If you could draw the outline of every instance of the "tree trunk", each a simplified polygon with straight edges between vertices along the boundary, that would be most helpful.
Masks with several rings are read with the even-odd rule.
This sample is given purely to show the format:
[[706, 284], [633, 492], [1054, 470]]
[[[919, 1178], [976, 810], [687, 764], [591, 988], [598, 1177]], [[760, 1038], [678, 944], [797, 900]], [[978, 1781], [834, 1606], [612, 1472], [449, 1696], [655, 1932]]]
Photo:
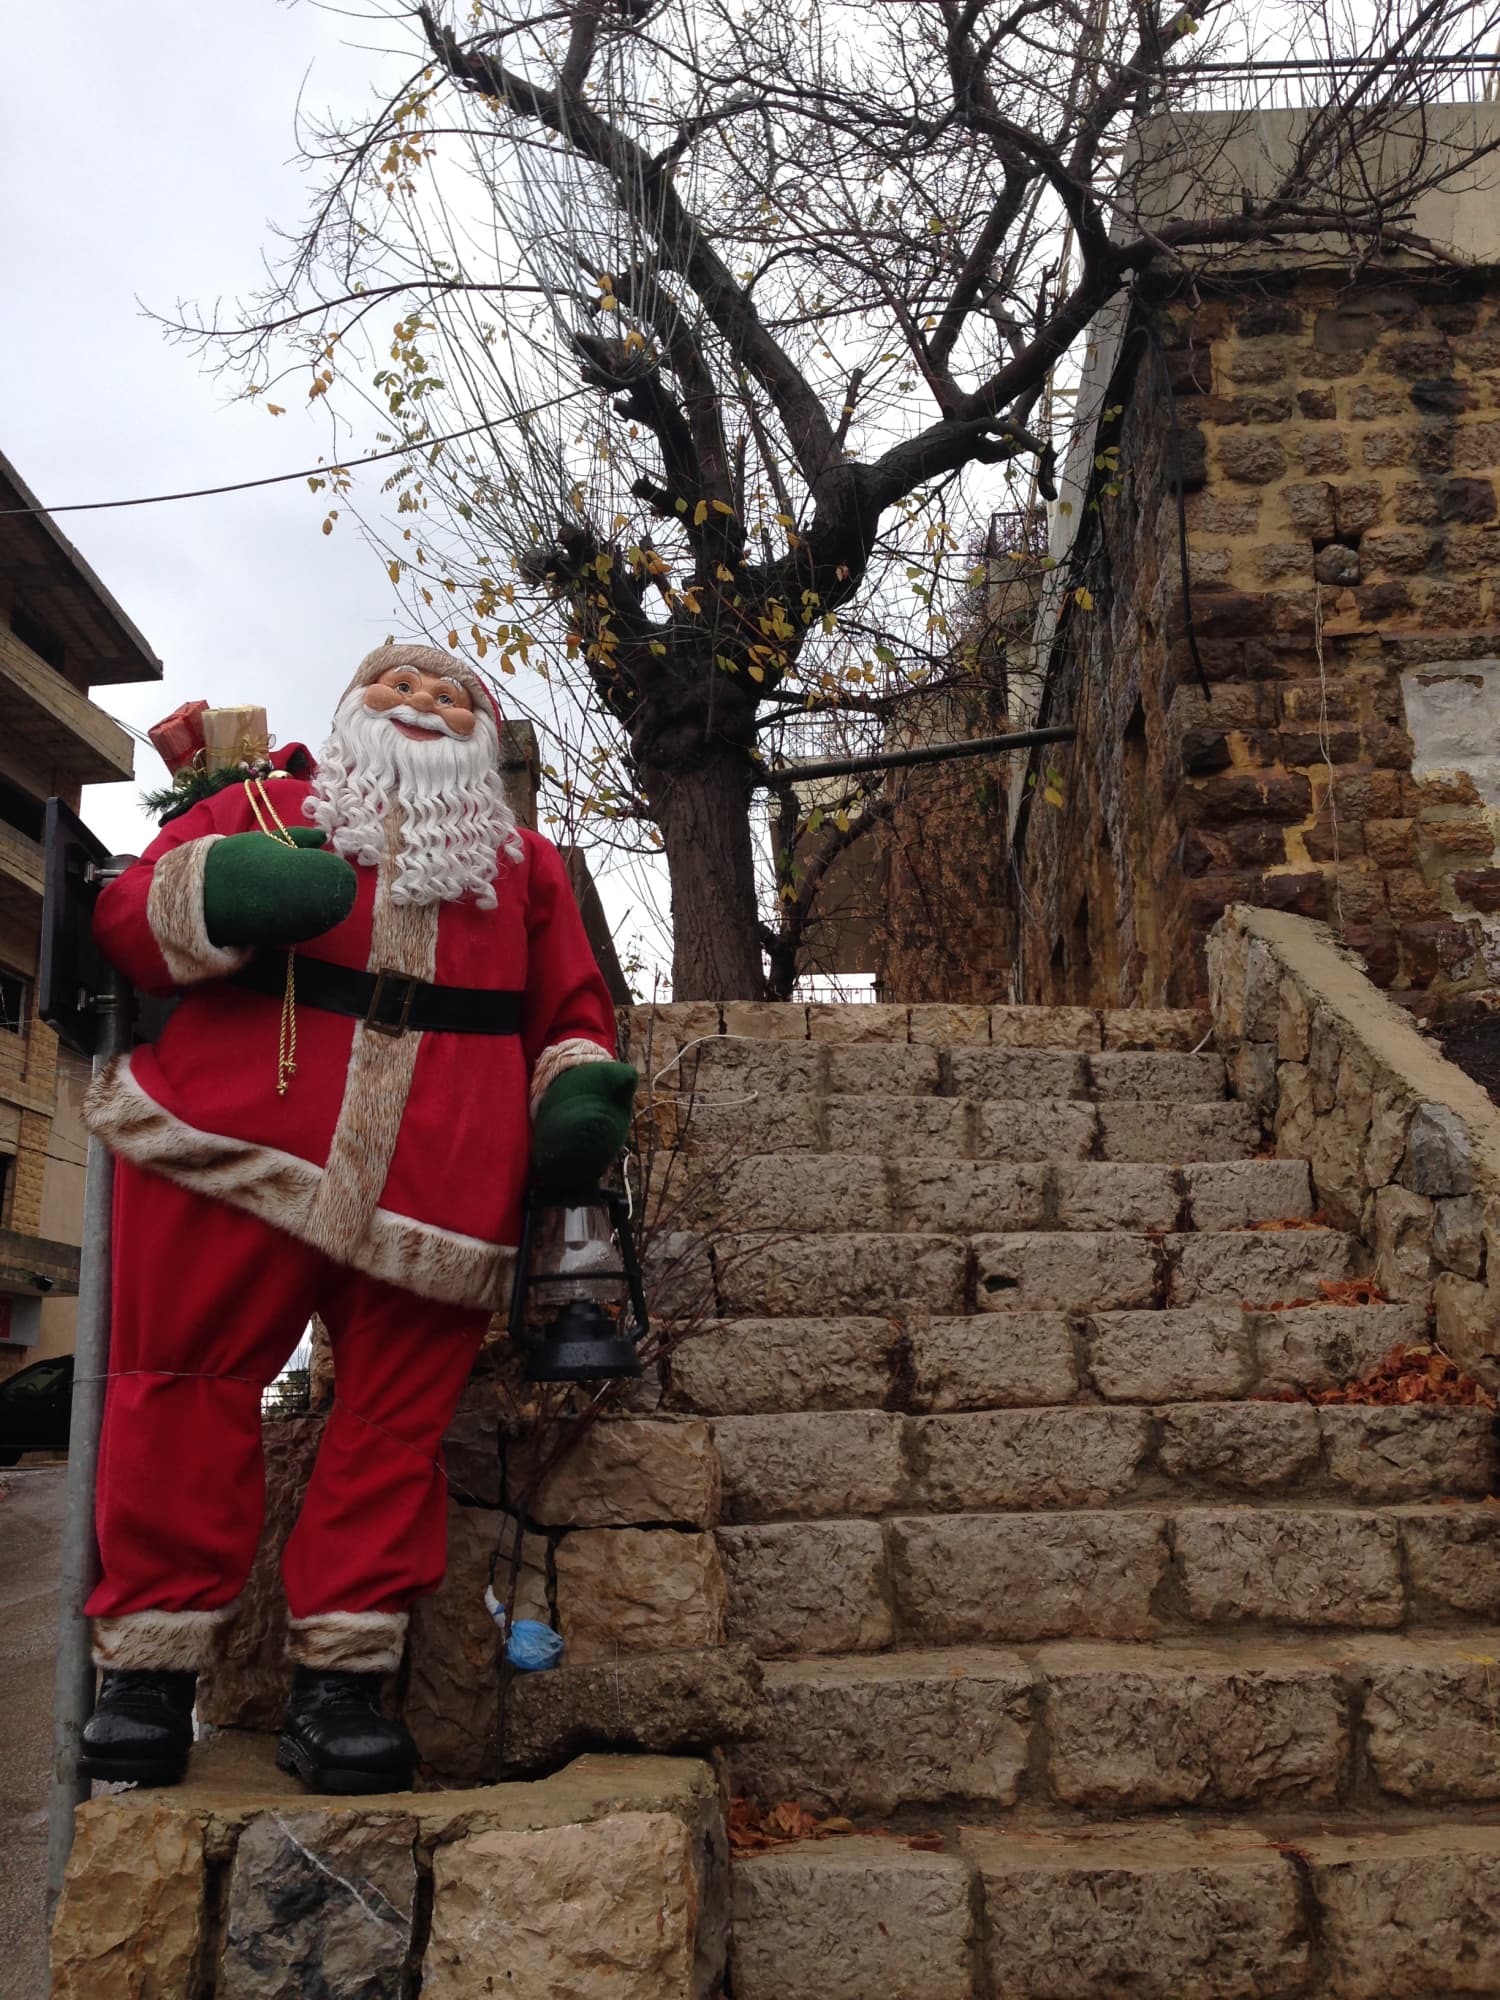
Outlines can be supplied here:
[[689, 769], [666, 773], [642, 769], [646, 792], [662, 834], [671, 883], [673, 935], [673, 999], [680, 1001], [763, 998], [764, 984], [749, 817], [750, 771], [744, 752], [728, 748]]

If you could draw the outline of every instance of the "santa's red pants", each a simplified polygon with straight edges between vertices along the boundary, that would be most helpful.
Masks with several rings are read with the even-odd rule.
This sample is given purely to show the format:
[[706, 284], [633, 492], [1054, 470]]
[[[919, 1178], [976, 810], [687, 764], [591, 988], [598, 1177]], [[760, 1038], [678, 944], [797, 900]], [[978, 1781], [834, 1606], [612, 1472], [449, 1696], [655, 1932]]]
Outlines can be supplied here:
[[122, 1161], [116, 1165], [112, 1347], [99, 1462], [97, 1520], [103, 1578], [89, 1600], [100, 1664], [121, 1667], [199, 1666], [212, 1655], [215, 1629], [249, 1577], [263, 1520], [261, 1399], [316, 1311], [329, 1329], [336, 1390], [306, 1496], [282, 1560], [295, 1655], [313, 1664], [359, 1668], [394, 1664], [409, 1602], [440, 1584], [445, 1566], [446, 1492], [440, 1445], [484, 1335], [488, 1313], [431, 1302], [342, 1266], [262, 1221]]

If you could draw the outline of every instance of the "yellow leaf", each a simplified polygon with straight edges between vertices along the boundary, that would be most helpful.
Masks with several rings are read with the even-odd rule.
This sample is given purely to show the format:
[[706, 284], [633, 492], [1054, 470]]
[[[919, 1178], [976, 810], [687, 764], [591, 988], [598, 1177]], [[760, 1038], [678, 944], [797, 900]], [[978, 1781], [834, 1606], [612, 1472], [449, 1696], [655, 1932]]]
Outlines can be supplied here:
[[388, 565], [388, 573], [391, 581], [394, 585], [399, 582], [401, 571], [400, 561], [393, 559]]
[[783, 513], [776, 513], [772, 518], [779, 524], [787, 527], [791, 527], [795, 525], [794, 519], [791, 515]]
[[716, 565], [716, 575], [719, 580], [727, 582], [733, 582], [733, 574], [724, 564], [720, 563]]
[[758, 665], [750, 664], [747, 669], [749, 677], [758, 683], [763, 682], [764, 678], [764, 669]]
[[1056, 787], [1049, 784], [1043, 790], [1044, 803], [1060, 809], [1064, 804], [1064, 794]]
[[708, 501], [700, 500], [695, 506], [693, 520], [695, 526], [701, 526], [705, 523], [709, 510]]
[[1094, 607], [1094, 599], [1090, 590], [1084, 586], [1079, 586], [1074, 593], [1075, 600], [1083, 611], [1091, 611]]
[[835, 824], [839, 831], [848, 833], [850, 826], [850, 817], [847, 811], [842, 809], [834, 814]]
[[722, 500], [715, 500], [712, 504], [715, 511], [733, 518], [734, 514], [733, 508]]
[[265, 406], [268, 412], [274, 416], [278, 416], [285, 413], [285, 407], [269, 403]]

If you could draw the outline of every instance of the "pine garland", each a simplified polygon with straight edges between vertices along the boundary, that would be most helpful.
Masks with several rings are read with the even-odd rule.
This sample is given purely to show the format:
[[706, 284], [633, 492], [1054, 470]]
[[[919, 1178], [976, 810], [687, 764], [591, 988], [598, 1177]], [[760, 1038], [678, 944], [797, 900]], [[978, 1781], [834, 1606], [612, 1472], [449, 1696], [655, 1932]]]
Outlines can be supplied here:
[[[163, 826], [229, 786], [243, 783], [249, 778], [277, 775], [269, 759], [255, 758], [210, 772], [190, 764], [179, 771], [171, 786], [141, 794], [141, 805]], [[294, 754], [288, 763], [287, 775], [300, 778], [311, 775], [311, 760]]]

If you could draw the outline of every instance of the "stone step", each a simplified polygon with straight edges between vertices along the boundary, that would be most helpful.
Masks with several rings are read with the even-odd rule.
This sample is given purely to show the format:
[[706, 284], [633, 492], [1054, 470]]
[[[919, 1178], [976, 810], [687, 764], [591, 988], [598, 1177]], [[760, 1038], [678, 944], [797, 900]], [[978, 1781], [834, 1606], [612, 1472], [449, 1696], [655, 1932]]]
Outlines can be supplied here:
[[1356, 1238], [1333, 1230], [1160, 1232], [1058, 1230], [976, 1235], [872, 1232], [790, 1234], [774, 1225], [760, 1231], [727, 1231], [712, 1240], [713, 1290], [717, 1318], [888, 1313], [904, 1306], [946, 1316], [972, 1310], [1089, 1313], [1217, 1303], [1265, 1308], [1319, 1300], [1319, 1286], [1358, 1274], [1362, 1250]]
[[726, 1105], [762, 1094], [795, 1092], [820, 1097], [884, 1095], [1020, 1100], [1056, 1099], [1200, 1104], [1223, 1100], [1227, 1092], [1224, 1060], [1215, 1053], [1115, 1051], [1087, 1054], [1064, 1049], [892, 1046], [825, 1047], [805, 1043], [722, 1039], [703, 1043], [659, 1088], [716, 1097]]
[[982, 1228], [1019, 1232], [1051, 1230], [1138, 1231], [1237, 1230], [1277, 1219], [1307, 1220], [1314, 1210], [1307, 1162], [1293, 1159], [1248, 1159], [1177, 1167], [1088, 1161], [1018, 1164], [960, 1159], [877, 1159], [858, 1153], [777, 1153], [744, 1155], [701, 1181], [682, 1213], [740, 1228], [763, 1227], [786, 1231], [954, 1232]]
[[1368, 1507], [1277, 1503], [1264, 1498], [1253, 1506], [1139, 1505], [1065, 1511], [910, 1515], [880, 1520], [844, 1518], [721, 1527], [716, 1533], [729, 1593], [728, 1637], [749, 1644], [762, 1659], [920, 1647], [1025, 1643], [1058, 1638], [1149, 1640], [1163, 1634], [1239, 1628], [1369, 1631], [1500, 1617], [1500, 1510], [1481, 1501]]
[[1365, 1376], [1396, 1346], [1422, 1343], [1429, 1334], [1422, 1306], [1392, 1304], [1357, 1307], [1309, 1306], [1271, 1314], [1211, 1306], [1071, 1315], [1059, 1312], [985, 1312], [949, 1317], [904, 1312], [889, 1317], [781, 1318], [711, 1322], [671, 1355], [666, 1407], [709, 1416], [881, 1408], [933, 1412], [1053, 1405], [1084, 1397], [1126, 1404], [1228, 1399], [1332, 1388]]
[[731, 1979], [735, 2000], [780, 2000], [807, 1993], [824, 2000], [1079, 2000], [1128, 1995], [1136, 2000], [1446, 2000], [1500, 1991], [1500, 1826], [1454, 1818], [1388, 1824], [1351, 1813], [1304, 1816], [1288, 1812], [1219, 1819], [960, 1827], [937, 1851], [916, 1851], [899, 1839], [850, 1837], [811, 1841], [738, 1857], [732, 1867]]
[[885, 1815], [906, 1809], [1078, 1808], [1132, 1814], [1177, 1809], [1500, 1802], [1500, 1734], [1493, 1726], [1493, 1687], [1500, 1629], [1466, 1629], [1461, 1632], [1349, 1638], [1334, 1645], [1307, 1637], [1160, 1639], [1149, 1645], [1063, 1642], [1013, 1649], [971, 1647], [774, 1662], [765, 1667], [762, 1727], [731, 1754], [730, 1789], [767, 1806], [789, 1799], [821, 1815]]
[[624, 1010], [622, 1043], [632, 1060], [652, 1078], [675, 1068], [680, 1052], [723, 1041], [848, 1048], [987, 1046], [1102, 1051], [1190, 1051], [1206, 1044], [1211, 1028], [1210, 1015], [1200, 1010], [1119, 1009], [932, 1003], [864, 1004], [708, 1002], [641, 1006]]
[[1494, 1418], [1490, 1411], [1434, 1405], [1372, 1407], [1230, 1401], [1127, 1407], [1039, 1407], [947, 1415], [911, 1416], [874, 1411], [803, 1412], [716, 1418], [711, 1426], [723, 1476], [721, 1519], [728, 1523], [1043, 1508], [1099, 1507], [1111, 1502], [1273, 1495], [1384, 1502], [1488, 1494], [1495, 1473]]
[[1242, 1159], [1256, 1150], [1261, 1127], [1247, 1104], [1227, 1099], [1200, 1103], [1123, 1098], [1098, 1103], [1068, 1098], [989, 1098], [883, 1094], [821, 1096], [785, 1089], [755, 1094], [702, 1092], [682, 1099], [676, 1130], [679, 1146], [695, 1155], [758, 1153], [859, 1153], [867, 1157], [999, 1160], [1019, 1162], [1098, 1159], [1110, 1161], [1174, 1164]]

